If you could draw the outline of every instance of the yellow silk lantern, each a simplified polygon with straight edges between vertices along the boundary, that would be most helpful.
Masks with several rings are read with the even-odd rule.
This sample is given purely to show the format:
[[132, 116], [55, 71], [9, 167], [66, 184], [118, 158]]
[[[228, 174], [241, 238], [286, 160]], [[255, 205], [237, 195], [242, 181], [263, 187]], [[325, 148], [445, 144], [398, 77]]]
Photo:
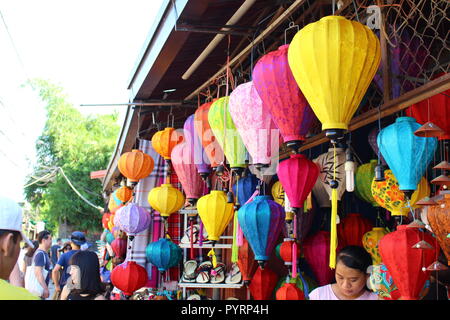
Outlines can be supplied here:
[[110, 218], [107, 225], [108, 225], [108, 229], [111, 233], [115, 225], [114, 222], [115, 214], [111, 214]]
[[389, 232], [384, 228], [378, 227], [374, 227], [372, 230], [367, 232], [363, 235], [362, 242], [365, 249], [371, 256], [372, 257], [373, 265], [376, 265], [381, 264], [382, 261], [381, 257], [379, 253], [378, 244], [381, 238]]
[[273, 184], [271, 191], [274, 201], [284, 207], [285, 201], [285, 195], [284, 190], [279, 180]]
[[[391, 170], [385, 170], [384, 174], [386, 180], [379, 182], [375, 181], [375, 178], [372, 182], [372, 194], [376, 202], [382, 207], [390, 211], [393, 216], [407, 216], [410, 210], [407, 206], [408, 204], [404, 193], [400, 191], [398, 182]], [[416, 208], [415, 203], [419, 200], [430, 195], [430, 188], [427, 180], [423, 177], [420, 181], [416, 190], [411, 197], [410, 204], [412, 208]]]
[[[214, 246], [215, 242], [217, 242], [224, 231], [233, 218], [234, 210], [234, 203], [228, 203], [226, 192], [212, 189], [211, 193], [200, 198], [197, 202], [197, 207], [198, 213], [203, 223], [208, 235], [208, 239], [212, 241]], [[212, 249], [208, 254], [208, 256], [212, 256], [213, 264], [215, 268], [216, 260], [214, 249]]]
[[115, 213], [116, 211], [120, 206], [120, 205], [115, 202], [113, 196], [113, 194], [111, 194], [110, 197], [108, 204], [108, 208], [111, 213]]
[[156, 132], [153, 136], [151, 140], [153, 149], [166, 160], [171, 160], [171, 153], [174, 147], [183, 140], [183, 135], [175, 129], [170, 127], [168, 127], [163, 130]]
[[[334, 15], [325, 17], [316, 22], [308, 24], [295, 35], [289, 47], [288, 56], [288, 62], [295, 79], [315, 114], [322, 124], [322, 129], [335, 145], [337, 139], [343, 136], [344, 130], [348, 130], [348, 124], [356, 111], [378, 68], [381, 59], [379, 39], [369, 28], [358, 22], [349, 20], [343, 17]], [[331, 234], [330, 241], [330, 268], [335, 268], [335, 255], [337, 244], [337, 233], [336, 226], [338, 197], [336, 175], [335, 169], [333, 173], [332, 196]], [[336, 156], [334, 156], [334, 162], [336, 167]]]
[[161, 216], [167, 218], [173, 213], [181, 209], [185, 202], [185, 198], [181, 191], [174, 187], [170, 184], [162, 184], [161, 186], [153, 188], [148, 195], [148, 201], [151, 207], [160, 213]]

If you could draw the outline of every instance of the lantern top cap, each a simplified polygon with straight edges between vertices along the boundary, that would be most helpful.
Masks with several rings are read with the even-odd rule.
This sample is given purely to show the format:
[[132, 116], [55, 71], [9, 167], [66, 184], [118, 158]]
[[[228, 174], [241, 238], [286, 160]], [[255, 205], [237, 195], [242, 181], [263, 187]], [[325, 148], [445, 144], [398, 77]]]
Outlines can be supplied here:
[[285, 44], [280, 46], [279, 45], [278, 50], [283, 50], [289, 47], [289, 44]]
[[397, 231], [402, 230], [407, 230], [408, 228], [408, 226], [406, 225], [401, 225], [397, 226]]
[[408, 117], [406, 116], [404, 117], [399, 117], [396, 119], [396, 123], [401, 122], [416, 122], [416, 119], [412, 117]]
[[320, 19], [321, 20], [325, 21], [328, 20], [347, 20], [346, 18], [342, 16], [330, 15], [328, 16], [326, 16]]
[[259, 200], [271, 200], [271, 196], [267, 195], [257, 195], [259, 196], [255, 196], [254, 201]]
[[142, 154], [142, 151], [138, 149], [132, 149], [131, 153], [132, 152], [141, 152]]
[[385, 228], [381, 227], [373, 227], [372, 230], [374, 231], [385, 230]]
[[220, 193], [224, 194], [224, 191], [218, 190], [213, 190], [209, 193], [212, 194], [220, 194]]
[[306, 158], [306, 156], [302, 154], [292, 154], [291, 153], [290, 158]]
[[376, 159], [372, 159], [371, 158], [370, 163], [378, 163], [378, 160]]

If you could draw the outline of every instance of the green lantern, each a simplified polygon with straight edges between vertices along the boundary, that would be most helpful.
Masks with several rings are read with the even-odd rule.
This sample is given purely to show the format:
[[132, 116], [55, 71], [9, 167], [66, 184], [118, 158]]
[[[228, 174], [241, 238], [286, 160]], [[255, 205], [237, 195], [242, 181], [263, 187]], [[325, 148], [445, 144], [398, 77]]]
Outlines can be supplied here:
[[375, 200], [372, 195], [371, 187], [372, 183], [375, 173], [374, 171], [377, 164], [377, 160], [372, 159], [369, 163], [364, 164], [358, 167], [355, 173], [355, 192], [358, 197], [363, 200], [369, 203], [375, 207], [379, 207], [378, 203]]

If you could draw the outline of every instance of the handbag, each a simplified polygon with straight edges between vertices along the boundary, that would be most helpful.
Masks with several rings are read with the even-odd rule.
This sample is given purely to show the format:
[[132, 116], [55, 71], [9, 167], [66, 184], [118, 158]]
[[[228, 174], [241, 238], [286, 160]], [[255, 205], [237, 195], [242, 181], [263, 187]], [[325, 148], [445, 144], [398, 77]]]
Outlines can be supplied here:
[[[24, 280], [25, 284], [25, 289], [26, 289], [31, 293], [39, 297], [41, 297], [43, 294], [44, 289], [39, 282], [35, 274], [35, 256], [33, 256], [32, 265], [27, 267]], [[47, 265], [46, 256], [44, 252], [44, 267], [42, 267], [42, 272], [44, 280], [45, 281], [49, 271], [48, 272], [45, 268], [46, 263]], [[36, 254], [39, 253], [38, 251]]]

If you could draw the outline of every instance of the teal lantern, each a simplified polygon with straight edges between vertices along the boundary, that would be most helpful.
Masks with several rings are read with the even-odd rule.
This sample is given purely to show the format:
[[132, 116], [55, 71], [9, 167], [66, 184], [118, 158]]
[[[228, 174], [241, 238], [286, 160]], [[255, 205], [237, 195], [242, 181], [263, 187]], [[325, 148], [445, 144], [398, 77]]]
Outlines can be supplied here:
[[109, 231], [108, 230], [105, 236], [106, 242], [109, 244], [111, 244], [115, 239], [113, 234]]
[[438, 143], [437, 138], [431, 137], [421, 137], [414, 135], [414, 132], [421, 127], [413, 117], [399, 117], [393, 124], [388, 126], [381, 130], [377, 137], [377, 141], [380, 151], [389, 167], [398, 181], [400, 190], [404, 192], [409, 199], [419, 183], [434, 155]]
[[162, 238], [157, 241], [151, 243], [147, 246], [146, 251], [146, 256], [148, 261], [157, 267], [160, 272], [162, 272], [170, 268], [178, 265], [181, 260], [182, 256], [182, 251], [180, 247], [171, 241], [164, 238]]

